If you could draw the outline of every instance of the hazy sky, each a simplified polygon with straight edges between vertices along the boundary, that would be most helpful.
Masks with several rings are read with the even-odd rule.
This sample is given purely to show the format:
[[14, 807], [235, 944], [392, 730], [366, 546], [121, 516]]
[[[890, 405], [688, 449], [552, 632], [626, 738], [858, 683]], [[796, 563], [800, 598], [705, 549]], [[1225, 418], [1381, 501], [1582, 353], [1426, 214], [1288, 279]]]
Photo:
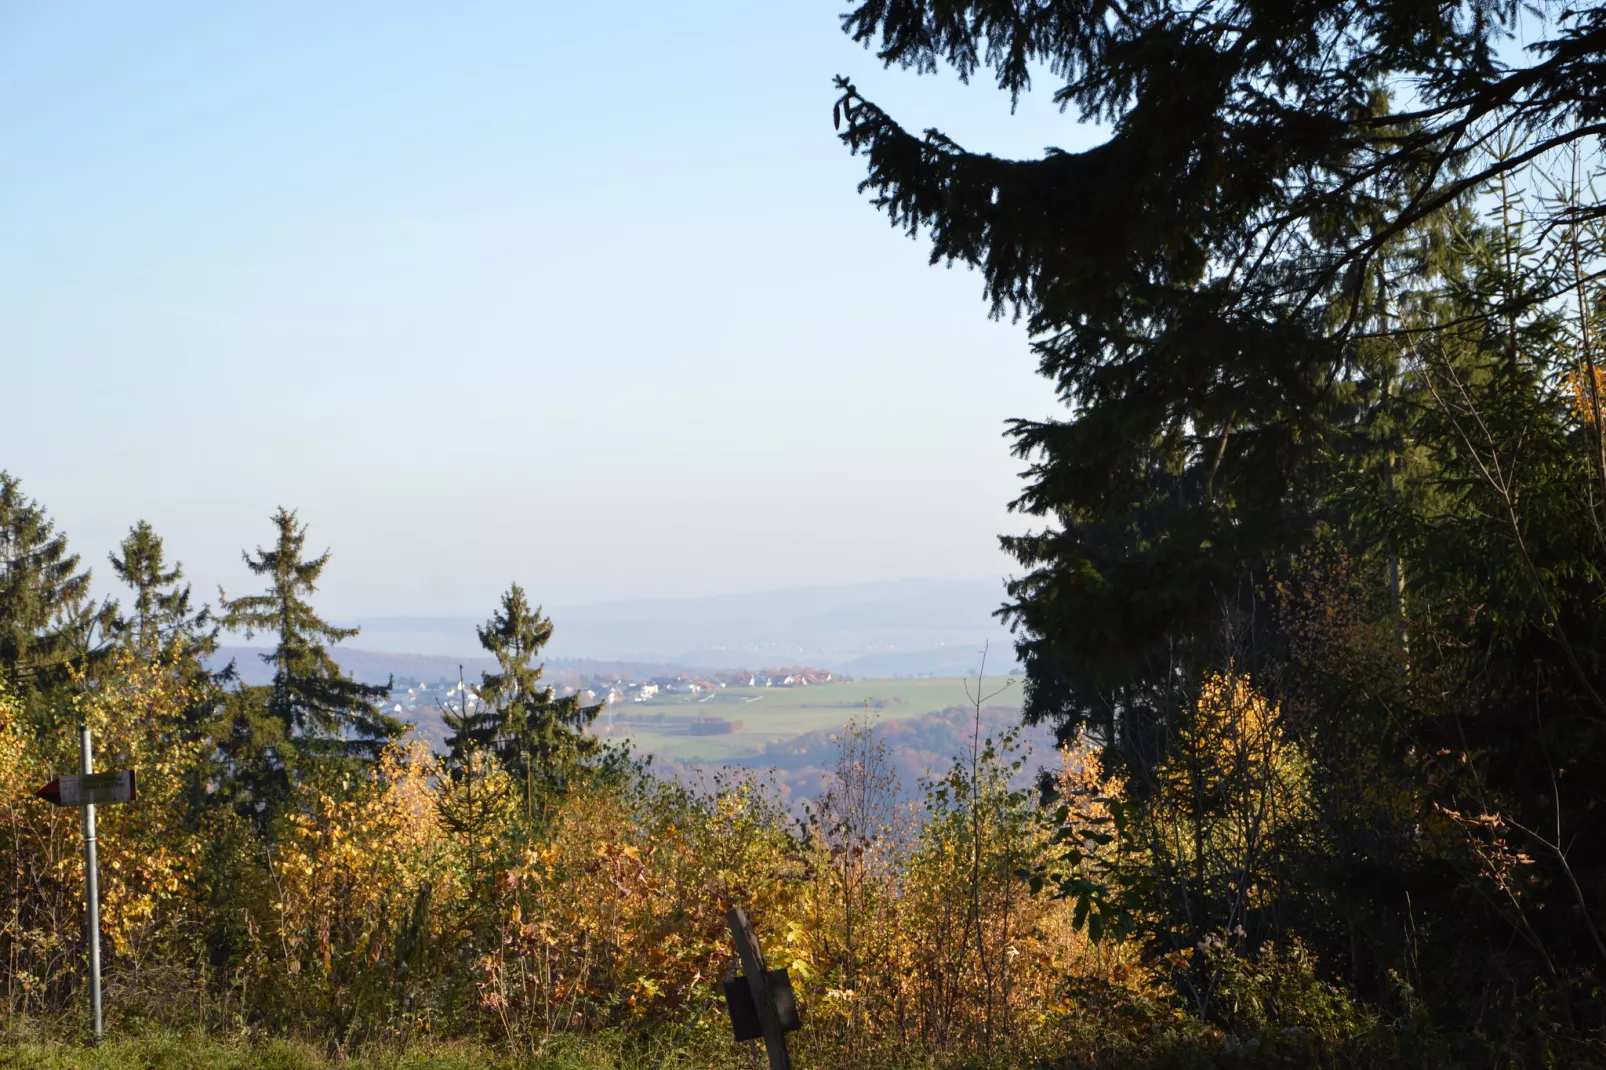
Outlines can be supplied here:
[[511, 578], [549, 604], [922, 576], [971, 578], [1009, 571], [995, 544], [1020, 470], [1000, 435], [1006, 417], [1047, 415], [1055, 405], [1017, 326], [988, 321], [975, 274], [926, 267], [927, 248], [894, 232], [855, 189], [864, 168], [833, 139], [831, 75], [844, 73], [915, 129], [937, 124], [969, 146], [1011, 155], [1085, 146], [1091, 136], [1040, 93], [1014, 114], [994, 87], [886, 70], [838, 31], [842, 0], [733, 0], [674, 5], [627, 0], [613, 4], [6, 4], [0, 19], [0, 457], [96, 565], [135, 519], [149, 518], [202, 589], [250, 587], [238, 550], [265, 540], [276, 504], [300, 508], [317, 546], [335, 549], [322, 603], [334, 614], [482, 612]]

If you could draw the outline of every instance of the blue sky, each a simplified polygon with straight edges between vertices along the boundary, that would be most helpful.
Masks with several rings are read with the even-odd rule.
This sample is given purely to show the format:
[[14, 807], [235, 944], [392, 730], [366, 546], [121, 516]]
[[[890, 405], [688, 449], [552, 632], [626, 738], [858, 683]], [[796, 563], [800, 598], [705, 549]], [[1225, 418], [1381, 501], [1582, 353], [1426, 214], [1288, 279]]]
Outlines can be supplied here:
[[894, 232], [854, 189], [864, 170], [832, 137], [832, 74], [843, 73], [914, 128], [937, 125], [969, 146], [1012, 155], [1086, 146], [1092, 137], [1039, 92], [1015, 113], [995, 88], [887, 70], [838, 31], [839, 2], [611, 4], [11, 4], [0, 9], [0, 459], [96, 563], [137, 518], [150, 519], [202, 589], [249, 587], [238, 552], [265, 539], [274, 506], [299, 507], [317, 545], [335, 549], [322, 600], [334, 614], [481, 613], [513, 578], [550, 604], [890, 579], [1003, 575], [995, 534], [1020, 526], [1005, 510], [1019, 467], [1000, 436], [1004, 419], [1053, 411], [1019, 326], [988, 321], [976, 275], [926, 266], [927, 248]]

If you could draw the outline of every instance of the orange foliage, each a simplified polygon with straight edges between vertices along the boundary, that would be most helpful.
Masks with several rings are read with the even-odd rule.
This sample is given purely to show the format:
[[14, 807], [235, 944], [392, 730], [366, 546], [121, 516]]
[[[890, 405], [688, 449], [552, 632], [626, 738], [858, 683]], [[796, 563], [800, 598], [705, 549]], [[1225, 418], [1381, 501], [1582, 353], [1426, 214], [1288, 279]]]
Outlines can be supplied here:
[[1571, 406], [1574, 414], [1591, 426], [1600, 423], [1602, 410], [1606, 405], [1606, 371], [1595, 363], [1581, 365], [1567, 373], [1563, 380], [1564, 385], [1571, 397]]
[[[718, 983], [736, 964], [724, 913], [738, 903], [753, 917], [773, 966], [789, 970], [809, 1025], [794, 1041], [801, 1058], [843, 1066], [878, 1061], [948, 1065], [978, 1055], [1001, 1062], [1053, 1054], [1078, 1020], [1077, 986], [1136, 984], [1127, 948], [1092, 944], [1072, 925], [1072, 904], [1020, 881], [1052, 839], [1031, 792], [1012, 786], [1008, 746], [985, 749], [924, 786], [925, 815], [873, 801], [896, 785], [861, 779], [876, 757], [866, 729], [846, 735], [838, 789], [814, 825], [800, 830], [762, 783], [747, 779], [719, 781], [709, 793], [685, 789], [633, 772], [604, 774], [533, 810], [494, 762], [476, 759], [465, 776], [451, 777], [419, 741], [391, 748], [372, 766], [305, 770], [266, 836], [208, 792], [208, 745], [184, 729], [193, 698], [172, 668], [125, 662], [87, 693], [76, 713], [94, 727], [104, 768], [138, 767], [142, 799], [101, 810], [105, 958], [111, 1020], [134, 1011], [174, 1022], [297, 1034], [339, 1047], [425, 1036], [495, 1036], [512, 1052], [542, 1053], [563, 1035], [617, 1029], [636, 1034], [673, 1030], [713, 1061], [742, 1059], [731, 1043]], [[78, 813], [48, 806], [30, 792], [73, 757], [71, 731], [42, 734], [0, 693], [0, 953], [8, 963], [6, 1005], [11, 1016], [52, 1014], [82, 999], [82, 871]], [[1066, 758], [1061, 776], [1095, 811], [1106, 785], [1090, 747]]]

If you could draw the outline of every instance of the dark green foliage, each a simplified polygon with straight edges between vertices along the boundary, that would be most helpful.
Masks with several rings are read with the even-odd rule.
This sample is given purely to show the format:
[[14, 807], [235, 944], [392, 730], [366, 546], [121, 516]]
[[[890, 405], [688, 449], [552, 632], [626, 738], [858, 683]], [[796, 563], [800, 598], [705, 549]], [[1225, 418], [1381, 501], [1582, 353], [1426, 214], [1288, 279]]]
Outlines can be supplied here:
[[[227, 718], [221, 716], [226, 704], [234, 700], [224, 690], [232, 680], [232, 665], [219, 674], [209, 670], [205, 660], [217, 651], [219, 627], [208, 605], [194, 606], [191, 591], [178, 562], [167, 568], [163, 541], [146, 521], [137, 522], [109, 560], [114, 572], [131, 591], [130, 614], [118, 614], [108, 630], [123, 654], [139, 664], [160, 664], [184, 681], [188, 701], [183, 734], [188, 741], [207, 744], [211, 759], [219, 756], [211, 748]], [[186, 796], [193, 820], [200, 820], [212, 802], [209, 782], [215, 787], [225, 772], [213, 760], [193, 771]]]
[[498, 671], [484, 673], [476, 696], [460, 695], [462, 707], [443, 716], [452, 734], [448, 740], [453, 768], [467, 769], [472, 749], [490, 751], [525, 789], [528, 807], [534, 808], [536, 795], [563, 789], [587, 762], [603, 753], [599, 740], [583, 731], [595, 720], [600, 708], [581, 706], [578, 694], [559, 698], [542, 681], [543, 666], [535, 661], [553, 634], [553, 624], [537, 607], [531, 608], [522, 587], [514, 583], [501, 598], [500, 609], [477, 631], [481, 645], [498, 660]]
[[280, 797], [306, 761], [373, 759], [386, 744], [402, 736], [406, 726], [377, 706], [389, 693], [390, 685], [363, 685], [344, 676], [325, 646], [355, 636], [359, 630], [333, 627], [320, 618], [308, 602], [331, 555], [303, 558], [307, 530], [294, 513], [281, 507], [272, 519], [278, 535], [273, 547], [242, 555], [252, 572], [268, 579], [264, 593], [223, 600], [223, 627], [246, 634], [271, 633], [277, 637], [274, 648], [260, 657], [275, 670], [271, 684], [258, 688], [242, 687], [229, 696], [226, 708], [227, 727], [220, 742], [236, 772], [236, 787], [249, 807], [259, 808]]
[[215, 652], [217, 631], [208, 606], [193, 607], [191, 586], [184, 582], [180, 564], [167, 569], [162, 540], [146, 521], [139, 521], [109, 559], [115, 573], [132, 590], [131, 614], [118, 617], [112, 632], [120, 643], [141, 659], [148, 660], [164, 649], [177, 645], [179, 656], [197, 658]]
[[[1153, 945], [1197, 946], [1213, 927], [1250, 952], [1302, 942], [1331, 975], [1367, 998], [1482, 1037], [1516, 1035], [1524, 1007], [1542, 1005], [1575, 1036], [1603, 1027], [1595, 980], [1606, 967], [1606, 612], [1606, 423], [1570, 401], [1569, 375], [1589, 381], [1600, 358], [1601, 186], [1591, 186], [1606, 115], [1606, 5], [1529, 12], [1510, 2], [1081, 3], [1076, 0], [869, 0], [845, 16], [844, 28], [890, 64], [971, 77], [987, 66], [1011, 95], [1048, 73], [1061, 103], [1105, 124], [1109, 137], [1092, 150], [1011, 161], [963, 148], [937, 131], [912, 134], [841, 78], [836, 116], [846, 145], [867, 158], [866, 188], [894, 225], [931, 238], [933, 259], [977, 267], [994, 313], [1025, 317], [1041, 367], [1070, 409], [1062, 419], [1013, 423], [1015, 450], [1032, 464], [1016, 508], [1043, 521], [1041, 531], [1002, 540], [1026, 572], [1010, 584], [1007, 610], [1029, 678], [1028, 715], [1070, 735], [1089, 728], [1128, 783], [1134, 816], [1190, 721], [1202, 673], [1237, 670], [1281, 704], [1284, 731], [1309, 761], [1310, 809], [1257, 884], [1270, 904], [1218, 924], [1196, 899], [1166, 897], [1166, 882], [1083, 891], [1124, 903], [1140, 892]], [[1214, 968], [1195, 952], [1184, 979], [1214, 983]], [[1510, 43], [1520, 17], [1529, 48]]]
[[0, 470], [0, 670], [11, 685], [26, 694], [38, 694], [65, 683], [73, 666], [83, 668], [102, 650], [101, 641], [116, 611], [110, 604], [98, 606], [90, 599], [90, 571], [79, 572], [79, 555], [69, 553], [67, 541], [37, 502], [24, 496], [18, 479]]
[[[469, 766], [471, 752], [490, 749], [498, 730], [498, 720], [494, 711], [479, 704], [477, 695], [469, 691], [459, 666], [459, 683], [453, 699], [438, 704], [442, 720], [448, 731], [446, 741], [449, 764], [454, 771], [461, 771]], [[476, 708], [470, 709], [471, 698]]]
[[[1518, 12], [1516, 3], [1322, 2], [1210, 4], [871, 0], [845, 17], [845, 30], [893, 63], [928, 72], [947, 62], [965, 79], [990, 65], [1001, 88], [1018, 95], [1043, 67], [1063, 81], [1055, 99], [1110, 126], [1110, 138], [1090, 151], [1011, 161], [964, 149], [936, 131], [914, 136], [844, 81], [838, 108], [845, 143], [868, 158], [866, 186], [896, 225], [931, 234], [932, 258], [979, 267], [995, 312], [1027, 316], [1042, 368], [1078, 412], [1073, 420], [1015, 423], [1016, 451], [1035, 460], [1019, 509], [1059, 522], [1047, 532], [1005, 543], [1031, 572], [1013, 593], [1031, 667], [1033, 715], [1101, 723], [1115, 702], [1140, 704], [1174, 659], [1177, 635], [1197, 634], [1228, 600], [1244, 605], [1243, 578], [1315, 521], [1305, 486], [1326, 443], [1325, 415], [1357, 355], [1345, 342], [1365, 327], [1377, 271], [1409, 231], [1524, 159], [1521, 153], [1490, 162], [1465, 135], [1474, 114], [1512, 130], [1559, 118], [1574, 100], [1593, 100], [1606, 24], [1598, 8], [1569, 17], [1531, 68], [1505, 72], [1496, 51]], [[1428, 112], [1393, 109], [1386, 87], [1403, 82], [1436, 106]], [[1563, 143], [1590, 131], [1559, 130]]]

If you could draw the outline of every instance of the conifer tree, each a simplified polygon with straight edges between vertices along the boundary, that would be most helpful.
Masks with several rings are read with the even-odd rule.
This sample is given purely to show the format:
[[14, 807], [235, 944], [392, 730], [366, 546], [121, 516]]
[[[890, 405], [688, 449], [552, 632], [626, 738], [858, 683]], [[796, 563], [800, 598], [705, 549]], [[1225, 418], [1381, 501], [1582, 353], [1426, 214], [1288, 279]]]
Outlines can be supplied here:
[[[1025, 571], [1006, 588], [1027, 679], [1026, 714], [1071, 736], [1087, 728], [1140, 807], [1198, 720], [1198, 680], [1227, 668], [1267, 681], [1309, 757], [1326, 839], [1288, 870], [1278, 903], [1238, 915], [1250, 946], [1282, 946], [1292, 927], [1358, 990], [1380, 993], [1407, 971], [1438, 989], [1435, 1013], [1476, 1009], [1474, 1029], [1493, 1019], [1481, 993], [1530, 985], [1587, 1007], [1606, 951], [1606, 842], [1596, 786], [1606, 765], [1606, 600], [1601, 595], [1606, 459], [1598, 333], [1602, 243], [1600, 67], [1606, 52], [1606, 3], [1540, 8], [1505, 2], [1078, 3], [1074, 0], [862, 0], [842, 25], [886, 62], [928, 73], [949, 64], [963, 80], [990, 71], [1013, 98], [1049, 77], [1057, 102], [1101, 123], [1100, 145], [1013, 161], [902, 125], [843, 78], [836, 112], [845, 144], [868, 162], [863, 188], [896, 227], [931, 238], [931, 259], [976, 267], [993, 311], [1026, 321], [1040, 368], [1068, 408], [1059, 418], [1012, 423], [1016, 454], [1031, 461], [1017, 508], [1042, 526], [1002, 541]], [[1427, 850], [1421, 831], [1440, 815], [1467, 815], [1467, 843], [1484, 852], [1490, 822], [1509, 822], [1512, 858], [1534, 860], [1509, 915], [1473, 883], [1445, 879], [1459, 848]], [[1151, 917], [1184, 933], [1198, 897], [1156, 902]], [[1374, 823], [1378, 783], [1410, 784], [1394, 800], [1417, 800]], [[1285, 576], [1323, 592], [1297, 611], [1277, 593]], [[1518, 213], [1521, 185], [1552, 192]], [[1479, 857], [1503, 890], [1511, 871]], [[1408, 927], [1381, 905], [1410, 903]], [[1500, 222], [1478, 225], [1479, 197]], [[1416, 934], [1442, 932], [1431, 952]]]
[[[1402, 246], [1483, 188], [1551, 149], [1595, 150], [1606, 130], [1593, 109], [1606, 42], [1606, 6], [1578, 5], [1539, 16], [1530, 46], [1506, 47], [1522, 13], [1519, 4], [1338, 1], [1092, 4], [1066, 0], [865, 0], [844, 16], [843, 29], [885, 62], [929, 73], [947, 64], [964, 80], [989, 74], [1014, 99], [1049, 77], [1058, 103], [1102, 124], [1101, 143], [1080, 153], [1049, 149], [1039, 158], [1009, 159], [958, 143], [937, 130], [906, 128], [843, 77], [835, 114], [844, 144], [868, 163], [863, 188], [896, 227], [931, 238], [931, 260], [976, 267], [995, 315], [1014, 314], [1028, 325], [1040, 367], [1070, 408], [1064, 419], [1013, 421], [1015, 452], [1032, 463], [1017, 510], [1045, 521], [1043, 529], [1004, 542], [1027, 573], [1009, 588], [1033, 717], [1073, 727], [1140, 729], [1153, 710], [1189, 705], [1172, 692], [1178, 658], [1216, 662], [1225, 603], [1253, 619], [1255, 577], [1322, 519], [1308, 489], [1330, 463], [1334, 427], [1367, 402], [1378, 423], [1342, 444], [1398, 490], [1412, 448], [1399, 401], [1402, 377], [1364, 343], [1397, 308], [1378, 280], [1398, 278]], [[1546, 210], [1546, 227], [1600, 218], [1606, 208], [1587, 182], [1583, 201]], [[1397, 604], [1408, 583], [1390, 546]], [[1517, 152], [1489, 148], [1532, 134]]]
[[459, 684], [446, 701], [436, 702], [443, 722], [447, 729], [448, 765], [455, 773], [461, 773], [471, 767], [471, 751], [490, 752], [500, 728], [500, 720], [496, 713], [479, 703], [478, 693], [470, 691], [463, 678], [463, 666], [459, 666]]
[[223, 745], [235, 766], [246, 801], [260, 811], [288, 787], [302, 760], [373, 759], [386, 744], [400, 737], [407, 726], [376, 706], [390, 692], [390, 686], [364, 685], [345, 676], [328, 653], [326, 646], [355, 636], [359, 629], [334, 627], [323, 620], [307, 602], [331, 556], [328, 550], [314, 558], [303, 558], [307, 530], [294, 513], [281, 507], [272, 519], [277, 535], [273, 547], [242, 555], [252, 572], [269, 580], [264, 593], [232, 599], [223, 596], [223, 626], [248, 636], [270, 632], [278, 636], [274, 649], [259, 656], [274, 669], [272, 682], [264, 687], [243, 689], [231, 698], [229, 734]]
[[599, 708], [581, 706], [578, 694], [560, 698], [542, 680], [544, 666], [535, 660], [554, 632], [552, 623], [538, 607], [530, 608], [524, 589], [514, 583], [502, 597], [500, 609], [477, 631], [481, 645], [497, 659], [499, 671], [483, 673], [477, 708], [470, 709], [467, 696], [458, 714], [447, 716], [454, 767], [463, 768], [473, 748], [489, 749], [525, 788], [527, 808], [534, 812], [536, 795], [563, 789], [586, 760], [600, 752], [600, 742], [583, 731], [596, 719]]
[[184, 583], [181, 564], [166, 568], [163, 540], [146, 521], [140, 520], [109, 559], [115, 573], [133, 592], [131, 611], [127, 616], [119, 615], [113, 630], [121, 644], [143, 660], [148, 660], [170, 644], [177, 644], [179, 657], [201, 657], [216, 650], [216, 630], [209, 607], [193, 608], [191, 585]]
[[110, 603], [97, 607], [90, 597], [90, 571], [79, 571], [80, 557], [69, 552], [66, 536], [58, 532], [42, 506], [22, 493], [20, 479], [0, 470], [0, 669], [12, 686], [25, 693], [44, 690], [65, 680], [69, 665], [85, 663], [98, 653], [97, 637], [111, 622], [115, 609]]

